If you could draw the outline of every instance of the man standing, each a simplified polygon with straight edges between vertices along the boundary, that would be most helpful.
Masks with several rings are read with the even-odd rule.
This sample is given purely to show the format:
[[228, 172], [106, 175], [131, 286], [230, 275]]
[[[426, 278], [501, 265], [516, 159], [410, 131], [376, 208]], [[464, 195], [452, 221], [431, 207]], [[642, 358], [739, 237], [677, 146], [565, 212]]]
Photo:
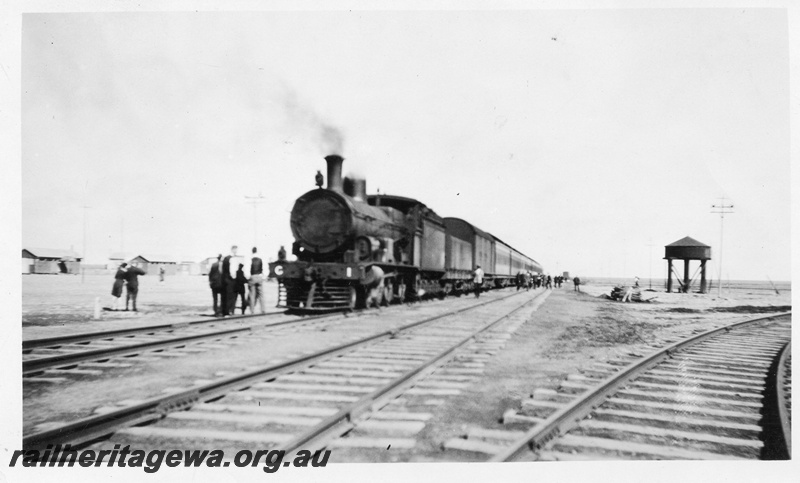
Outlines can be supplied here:
[[231, 254], [225, 257], [222, 262], [221, 272], [222, 290], [222, 316], [232, 315], [234, 313], [236, 298], [235, 284], [236, 270], [238, 266], [237, 254], [238, 246], [234, 245], [231, 248]]
[[484, 279], [484, 273], [480, 265], [477, 265], [475, 270], [473, 272], [473, 281], [475, 288], [475, 294], [476, 298], [479, 298], [481, 289], [483, 285]]
[[138, 312], [136, 303], [138, 292], [138, 275], [145, 275], [146, 272], [140, 268], [135, 266], [130, 266], [125, 274], [125, 279], [127, 282], [126, 306], [125, 310], [128, 311], [129, 302], [132, 302], [132, 310]]
[[252, 256], [250, 270], [250, 277], [249, 281], [250, 291], [250, 299], [251, 313], [255, 314], [256, 298], [260, 302], [261, 313], [265, 313], [265, 306], [263, 294], [263, 263], [261, 258], [257, 256], [257, 247], [252, 247]]
[[579, 292], [581, 291], [580, 288], [581, 281], [579, 277], [574, 277], [573, 281], [574, 285], [574, 290]]
[[220, 266], [220, 262], [222, 258], [222, 254], [219, 254], [216, 262], [213, 263], [208, 273], [209, 285], [212, 291], [214, 316], [220, 316], [222, 312], [222, 302], [224, 299], [222, 287], [222, 280]]
[[244, 264], [243, 258], [237, 255], [238, 246], [234, 245], [231, 248], [231, 254], [227, 256], [223, 259], [221, 271], [222, 271], [223, 297], [223, 316], [229, 315], [233, 315], [235, 311], [237, 293], [236, 288], [236, 274], [240, 264]]

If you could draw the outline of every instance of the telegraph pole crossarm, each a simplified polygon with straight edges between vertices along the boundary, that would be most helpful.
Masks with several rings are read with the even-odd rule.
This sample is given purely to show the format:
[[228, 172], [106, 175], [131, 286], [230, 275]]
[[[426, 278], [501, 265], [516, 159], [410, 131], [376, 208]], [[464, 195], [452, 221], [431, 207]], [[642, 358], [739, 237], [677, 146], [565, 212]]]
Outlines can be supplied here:
[[258, 240], [257, 217], [257, 205], [267, 201], [265, 197], [259, 192], [258, 196], [245, 196], [246, 203], [252, 204], [254, 211], [254, 246], [258, 246]]

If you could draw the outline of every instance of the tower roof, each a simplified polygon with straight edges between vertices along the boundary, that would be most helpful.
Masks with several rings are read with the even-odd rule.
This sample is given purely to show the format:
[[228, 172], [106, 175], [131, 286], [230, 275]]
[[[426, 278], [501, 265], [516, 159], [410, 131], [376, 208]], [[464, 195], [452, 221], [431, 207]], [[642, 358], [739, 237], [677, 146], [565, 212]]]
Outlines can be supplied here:
[[688, 236], [685, 237], [666, 246], [667, 247], [701, 247], [710, 248], [709, 246]]

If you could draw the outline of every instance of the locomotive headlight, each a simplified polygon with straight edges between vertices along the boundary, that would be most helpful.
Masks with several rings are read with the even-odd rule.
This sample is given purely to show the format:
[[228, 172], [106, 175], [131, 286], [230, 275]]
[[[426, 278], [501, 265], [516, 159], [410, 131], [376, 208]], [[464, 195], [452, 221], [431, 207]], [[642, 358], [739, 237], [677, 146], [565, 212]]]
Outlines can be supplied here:
[[282, 265], [276, 265], [274, 269], [274, 273], [278, 276], [282, 276], [284, 272], [284, 269]]

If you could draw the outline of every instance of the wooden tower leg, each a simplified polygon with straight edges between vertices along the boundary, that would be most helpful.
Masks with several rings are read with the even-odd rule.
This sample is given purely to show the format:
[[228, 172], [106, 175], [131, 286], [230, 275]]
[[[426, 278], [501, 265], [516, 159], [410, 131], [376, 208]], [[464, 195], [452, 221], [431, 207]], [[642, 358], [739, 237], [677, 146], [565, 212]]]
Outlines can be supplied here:
[[690, 260], [685, 258], [684, 263], [684, 283], [683, 287], [684, 289], [684, 293], [688, 293], [689, 291], [690, 277], [689, 272], [689, 268]]
[[707, 293], [706, 269], [706, 260], [701, 260], [701, 282], [700, 293], [704, 293], [703, 294]]
[[672, 264], [672, 259], [668, 259], [668, 273], [667, 288], [667, 292], [671, 294], [672, 288], [672, 269], [673, 271]]

